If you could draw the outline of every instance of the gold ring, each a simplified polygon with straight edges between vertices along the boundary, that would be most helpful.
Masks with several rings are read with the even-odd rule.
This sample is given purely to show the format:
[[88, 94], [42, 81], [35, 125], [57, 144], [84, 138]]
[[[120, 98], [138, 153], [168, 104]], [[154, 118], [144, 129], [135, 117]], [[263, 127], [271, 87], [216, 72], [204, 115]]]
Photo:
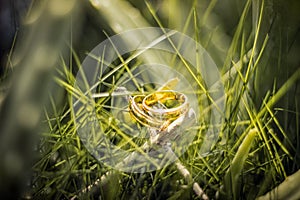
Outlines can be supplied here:
[[143, 109], [151, 116], [157, 119], [163, 120], [174, 120], [184, 113], [188, 110], [188, 100], [187, 96], [182, 93], [176, 91], [170, 90], [164, 90], [160, 91], [157, 91], [148, 95], [144, 98], [142, 103], [143, 105]]
[[170, 90], [160, 90], [147, 95], [138, 95], [130, 97], [129, 104], [129, 111], [132, 117], [139, 123], [145, 126], [158, 129], [163, 130], [168, 127], [171, 123], [181, 116], [186, 114], [189, 107], [188, 100], [187, 96], [182, 93], [176, 91]]
[[145, 95], [137, 95], [132, 97], [131, 96], [129, 103], [129, 111], [132, 117], [138, 122], [143, 125], [156, 128], [160, 128], [164, 121], [158, 120], [146, 114], [143, 108], [142, 104], [143, 98], [144, 100]]

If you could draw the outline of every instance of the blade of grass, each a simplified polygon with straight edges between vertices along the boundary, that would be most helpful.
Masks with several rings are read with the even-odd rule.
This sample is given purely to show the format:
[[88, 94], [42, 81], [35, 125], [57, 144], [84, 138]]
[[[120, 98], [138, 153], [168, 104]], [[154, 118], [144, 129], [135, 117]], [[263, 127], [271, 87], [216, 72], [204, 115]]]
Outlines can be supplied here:
[[244, 139], [231, 163], [230, 167], [227, 171], [224, 177], [224, 179], [225, 189], [228, 194], [229, 198], [233, 197], [233, 199], [238, 199], [240, 193], [239, 188], [239, 178], [241, 174], [244, 165], [247, 157], [252, 146], [252, 144], [257, 133], [257, 129], [251, 129], [248, 133]]
[[280, 199], [299, 199], [300, 197], [299, 183], [300, 181], [300, 170], [298, 171], [292, 175], [286, 178], [287, 179], [278, 186], [271, 191], [264, 195], [256, 199], [259, 200]]

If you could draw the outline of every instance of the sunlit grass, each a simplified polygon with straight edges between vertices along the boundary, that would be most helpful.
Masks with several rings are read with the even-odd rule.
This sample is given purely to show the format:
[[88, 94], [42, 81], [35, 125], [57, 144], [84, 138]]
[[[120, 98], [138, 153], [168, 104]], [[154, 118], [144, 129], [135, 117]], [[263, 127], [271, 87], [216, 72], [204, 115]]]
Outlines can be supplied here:
[[[76, 79], [74, 71], [81, 73], [81, 60], [74, 49], [69, 44], [71, 62], [61, 55], [53, 80], [65, 94], [62, 102], [50, 90], [48, 94], [49, 105], [44, 108], [41, 135], [36, 149], [37, 153], [33, 167], [33, 174], [29, 189], [32, 198], [69, 199], [96, 199], [100, 196], [106, 199], [201, 199], [207, 196], [211, 199], [254, 199], [270, 191], [298, 169], [299, 163], [299, 105], [295, 104], [295, 110], [288, 110], [289, 107], [278, 108], [277, 104], [287, 93], [297, 85], [300, 78], [300, 69], [296, 70], [281, 86], [274, 84], [257, 104], [257, 88], [253, 87], [257, 78], [260, 67], [269, 60], [269, 35], [262, 31], [265, 18], [265, 1], [255, 1], [247, 0], [243, 6], [230, 45], [216, 43], [216, 38], [224, 34], [222, 28], [211, 30], [211, 20], [217, 1], [212, 1], [206, 5], [205, 13], [200, 11], [203, 5], [197, 0], [187, 2], [185, 23], [175, 27], [209, 49], [213, 58], [217, 57], [218, 67], [221, 72], [221, 81], [224, 86], [225, 94], [221, 99], [214, 99], [205, 84], [202, 75], [191, 67], [178, 50], [181, 44], [177, 47], [170, 41], [177, 55], [159, 55], [147, 51], [158, 42], [169, 38], [163, 36], [154, 41], [143, 50], [132, 52], [123, 57], [115, 47], [118, 59], [103, 72], [103, 76], [98, 78], [98, 82], [85, 92], [75, 84]], [[126, 110], [128, 108], [116, 108], [112, 106], [112, 93], [122, 83], [133, 82], [137, 89], [136, 93], [149, 92], [156, 89], [149, 86], [141, 88], [134, 70], [145, 61], [155, 62], [162, 61], [175, 68], [184, 68], [194, 88], [198, 88], [196, 93], [199, 100], [206, 100], [198, 105], [201, 112], [209, 116], [215, 107], [222, 117], [222, 121], [216, 124], [209, 124], [206, 115], [199, 124], [194, 125], [181, 134], [187, 134], [196, 129], [197, 134], [185, 153], [175, 162], [156, 171], [141, 173], [127, 173], [115, 170], [94, 158], [83, 144], [78, 134], [78, 129], [87, 125], [87, 119], [95, 112], [100, 122], [99, 129], [120, 148], [129, 151], [136, 151], [144, 155], [147, 141], [127, 135], [122, 129], [131, 129], [134, 123], [128, 115], [124, 123], [118, 121], [110, 111], [114, 109]], [[164, 11], [158, 12], [154, 4], [149, 1], [144, 1], [143, 8], [147, 14], [142, 15], [129, 3], [124, 1], [113, 4], [90, 0], [95, 16], [105, 18], [108, 27], [115, 33], [144, 26], [156, 26], [161, 28], [179, 23], [172, 18], [166, 23]], [[205, 145], [205, 134], [211, 127], [219, 130], [217, 142], [204, 155], [200, 149]], [[285, 112], [295, 115], [295, 127], [286, 129], [283, 118]], [[92, 130], [89, 137], [91, 145], [99, 145], [99, 130]], [[90, 99], [92, 88], [106, 97], [95, 97], [95, 101]], [[105, 61], [98, 57], [87, 53], [87, 55], [97, 60], [100, 68]], [[177, 12], [179, 2], [175, 0], [171, 6]], [[221, 100], [225, 102], [224, 110], [218, 106]], [[76, 111], [73, 105], [84, 105]], [[294, 95], [294, 102], [299, 102], [299, 97]], [[83, 79], [83, 86], [88, 87], [87, 81]], [[198, 60], [196, 69], [200, 68], [200, 61]], [[130, 8], [133, 13], [125, 14]], [[135, 125], [142, 131], [142, 126]], [[146, 156], [154, 164], [158, 164]], [[174, 17], [174, 12], [168, 14]], [[101, 159], [107, 159], [105, 154]], [[128, 76], [122, 76], [126, 72]]]

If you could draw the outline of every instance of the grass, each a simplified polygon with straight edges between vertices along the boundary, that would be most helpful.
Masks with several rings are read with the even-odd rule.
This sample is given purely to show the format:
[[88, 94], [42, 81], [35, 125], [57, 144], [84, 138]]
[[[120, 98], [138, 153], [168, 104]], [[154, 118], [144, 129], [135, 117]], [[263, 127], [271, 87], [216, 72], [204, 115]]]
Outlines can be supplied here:
[[[218, 1], [187, 1], [183, 6], [181, 1], [172, 1], [170, 9], [166, 6], [169, 0], [158, 4], [148, 1], [139, 3], [131, 1], [115, 1], [104, 2], [91, 0], [89, 5], [84, 4], [90, 9], [96, 23], [98, 19], [104, 19], [106, 28], [103, 40], [110, 35], [134, 28], [149, 26], [172, 28], [190, 36], [208, 50], [221, 72], [220, 82], [224, 85], [224, 96], [215, 99], [205, 82], [204, 75], [200, 73], [201, 63], [198, 59], [196, 69], [191, 68], [191, 63], [187, 62], [179, 51], [180, 45], [171, 44], [177, 56], [166, 53], [157, 54], [150, 51], [152, 43], [143, 51], [136, 51], [123, 55], [115, 48], [118, 58], [106, 69], [102, 67], [104, 61], [95, 56], [104, 76], [96, 77], [100, 82], [93, 86], [98, 93], [112, 92], [116, 87], [128, 84], [138, 91], [152, 92], [154, 85], [141, 86], [150, 79], [139, 70], [139, 65], [147, 63], [162, 63], [181, 71], [195, 90], [197, 100], [202, 100], [197, 104], [199, 112], [208, 115], [198, 119], [199, 123], [187, 129], [179, 130], [184, 134], [195, 133], [195, 137], [186, 151], [172, 164], [151, 172], [135, 173], [118, 171], [98, 161], [84, 145], [84, 139], [79, 137], [81, 128], [87, 126], [87, 120], [95, 107], [96, 115], [101, 122], [96, 127], [104, 133], [113, 142], [124, 150], [144, 152], [142, 145], [146, 141], [126, 134], [123, 129], [135, 127], [139, 131], [144, 131], [143, 127], [133, 123], [129, 116], [124, 116], [124, 124], [116, 119], [113, 113], [114, 98], [108, 96], [91, 103], [83, 88], [88, 86], [83, 73], [83, 87], [75, 87], [76, 72], [80, 72], [83, 55], [77, 54], [78, 45], [73, 38], [74, 27], [70, 28], [69, 55], [61, 54], [57, 59], [56, 71], [52, 77], [55, 90], [47, 92], [47, 104], [42, 111], [43, 115], [39, 132], [40, 136], [35, 146], [34, 163], [31, 168], [33, 173], [22, 197], [37, 199], [95, 199], [100, 196], [104, 199], [203, 199], [207, 197], [211, 199], [254, 199], [263, 195], [278, 186], [282, 196], [289, 193], [299, 198], [298, 194], [285, 188], [284, 181], [299, 169], [299, 95], [289, 96], [299, 91], [300, 70], [291, 67], [290, 72], [284, 80], [278, 80], [279, 76], [272, 74], [265, 74], [265, 70], [272, 67], [273, 62], [284, 68], [284, 54], [287, 54], [283, 41], [279, 44], [272, 31], [276, 29], [276, 17], [272, 18], [275, 22], [270, 24], [269, 1], [246, 0], [238, 4], [238, 20], [230, 34], [222, 24], [217, 25]], [[203, 153], [202, 147], [210, 141], [204, 141], [207, 130], [213, 130], [218, 137], [217, 142], [211, 146], [208, 152]], [[85, 140], [92, 140], [91, 144], [99, 145], [99, 130], [86, 129], [92, 133]], [[211, 124], [209, 119], [215, 107], [222, 118], [220, 122]], [[73, 110], [74, 97], [83, 100], [77, 105], [88, 106]], [[273, 56], [273, 52], [278, 53], [278, 60]], [[224, 109], [219, 107], [220, 102], [224, 102]], [[100, 159], [107, 159], [106, 155], [100, 155]], [[292, 180], [297, 183], [297, 176], [291, 176], [296, 178]], [[265, 86], [265, 81], [272, 84]], [[138, 39], [142, 35], [135, 35]], [[59, 27], [59, 23], [53, 25]]]

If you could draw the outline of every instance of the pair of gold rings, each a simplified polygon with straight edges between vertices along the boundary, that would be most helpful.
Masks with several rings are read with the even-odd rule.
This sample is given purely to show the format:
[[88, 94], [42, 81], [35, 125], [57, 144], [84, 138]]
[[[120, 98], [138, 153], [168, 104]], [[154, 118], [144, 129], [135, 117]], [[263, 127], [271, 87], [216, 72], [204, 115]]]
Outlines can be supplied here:
[[164, 130], [166, 128], [174, 121], [179, 117], [186, 114], [188, 110], [189, 105], [188, 104], [188, 100], [187, 96], [182, 93], [176, 91], [170, 90], [160, 90], [147, 95], [138, 95], [130, 97], [129, 106], [129, 111], [132, 117], [139, 123], [145, 126], [155, 128], [160, 130]]

